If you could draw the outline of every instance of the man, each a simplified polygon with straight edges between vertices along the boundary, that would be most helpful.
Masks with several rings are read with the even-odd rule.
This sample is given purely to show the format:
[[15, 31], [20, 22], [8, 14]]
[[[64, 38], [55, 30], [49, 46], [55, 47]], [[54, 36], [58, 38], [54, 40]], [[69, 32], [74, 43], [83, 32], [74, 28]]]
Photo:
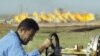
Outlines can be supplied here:
[[18, 27], [16, 31], [14, 32], [15, 31], [11, 31], [0, 40], [0, 56], [40, 56], [40, 55], [44, 49], [45, 49], [51, 45], [51, 43], [49, 39], [47, 39], [36, 49], [34, 51], [30, 53], [26, 53], [22, 47], [22, 44], [25, 45], [30, 41], [34, 38], [33, 37], [38, 30], [39, 30], [39, 26], [38, 25], [34, 20], [30, 18], [27, 18], [21, 22]]

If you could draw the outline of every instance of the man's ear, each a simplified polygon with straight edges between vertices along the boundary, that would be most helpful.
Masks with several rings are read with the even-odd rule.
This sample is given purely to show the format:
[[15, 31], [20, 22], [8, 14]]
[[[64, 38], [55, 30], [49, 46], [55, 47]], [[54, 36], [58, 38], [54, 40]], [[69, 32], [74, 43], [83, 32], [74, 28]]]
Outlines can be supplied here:
[[25, 31], [25, 28], [21, 27], [19, 29], [20, 33], [21, 32]]

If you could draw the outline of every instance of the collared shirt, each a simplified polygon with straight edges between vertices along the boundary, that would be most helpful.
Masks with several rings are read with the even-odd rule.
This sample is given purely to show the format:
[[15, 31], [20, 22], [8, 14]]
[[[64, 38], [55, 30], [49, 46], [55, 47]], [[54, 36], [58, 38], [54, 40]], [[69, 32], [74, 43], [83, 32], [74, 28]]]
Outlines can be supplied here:
[[36, 49], [30, 53], [26, 53], [24, 49], [23, 50], [22, 45], [17, 35], [14, 31], [10, 31], [8, 34], [1, 39], [0, 40], [0, 56], [40, 56], [40, 54], [38, 50], [39, 49]]

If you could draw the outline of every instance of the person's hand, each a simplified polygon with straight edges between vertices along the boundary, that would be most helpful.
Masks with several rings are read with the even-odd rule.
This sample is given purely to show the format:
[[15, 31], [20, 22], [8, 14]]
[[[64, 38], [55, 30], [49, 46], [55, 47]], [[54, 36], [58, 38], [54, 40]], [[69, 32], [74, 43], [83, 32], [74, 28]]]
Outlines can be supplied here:
[[50, 39], [47, 38], [43, 43], [43, 45], [46, 47], [44, 48], [48, 48], [51, 44], [51, 43]]
[[48, 39], [44, 40], [43, 44], [42, 42], [41, 45], [40, 44], [39, 49], [40, 53], [42, 53], [44, 49], [49, 48], [47, 47], [51, 46], [51, 42], [50, 39], [46, 38]]

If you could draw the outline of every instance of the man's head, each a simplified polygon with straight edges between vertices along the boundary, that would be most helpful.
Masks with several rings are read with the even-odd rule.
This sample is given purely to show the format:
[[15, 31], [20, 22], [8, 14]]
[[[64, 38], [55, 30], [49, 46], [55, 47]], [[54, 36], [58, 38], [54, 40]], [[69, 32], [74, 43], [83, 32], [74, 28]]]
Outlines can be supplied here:
[[39, 29], [39, 27], [37, 23], [36, 24], [36, 20], [35, 22], [32, 18], [26, 18], [26, 19], [22, 21], [19, 25], [17, 29], [17, 33], [18, 33], [20, 38], [22, 42], [22, 44], [26, 45], [29, 41], [33, 39], [33, 37], [35, 34]]

